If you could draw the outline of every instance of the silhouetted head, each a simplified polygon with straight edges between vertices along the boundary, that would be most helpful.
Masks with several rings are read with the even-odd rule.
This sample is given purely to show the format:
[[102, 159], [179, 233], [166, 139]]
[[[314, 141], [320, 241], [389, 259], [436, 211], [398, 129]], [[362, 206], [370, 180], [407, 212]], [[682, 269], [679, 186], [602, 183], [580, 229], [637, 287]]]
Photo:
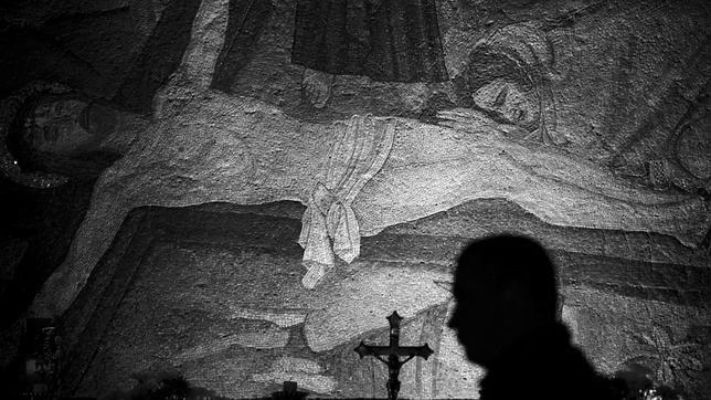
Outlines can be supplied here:
[[453, 293], [456, 301], [455, 309], [448, 325], [455, 330], [471, 361], [486, 367], [496, 361], [503, 351], [529, 332], [541, 327], [550, 325], [557, 320], [557, 279], [555, 269], [544, 248], [532, 239], [519, 236], [502, 235], [485, 238], [471, 243], [460, 255], [456, 270]]

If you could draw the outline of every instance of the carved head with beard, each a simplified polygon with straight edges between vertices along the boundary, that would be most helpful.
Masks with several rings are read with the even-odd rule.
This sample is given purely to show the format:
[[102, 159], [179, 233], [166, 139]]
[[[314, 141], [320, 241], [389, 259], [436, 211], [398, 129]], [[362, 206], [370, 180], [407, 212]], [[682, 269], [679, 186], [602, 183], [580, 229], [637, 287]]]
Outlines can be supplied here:
[[118, 131], [122, 113], [111, 107], [92, 100], [62, 85], [55, 84], [33, 83], [12, 96], [4, 99], [0, 108], [2, 115], [0, 119], [0, 172], [12, 181], [21, 185], [38, 188], [47, 188], [59, 186], [71, 178], [82, 179], [93, 179], [120, 156], [120, 152], [104, 144]]

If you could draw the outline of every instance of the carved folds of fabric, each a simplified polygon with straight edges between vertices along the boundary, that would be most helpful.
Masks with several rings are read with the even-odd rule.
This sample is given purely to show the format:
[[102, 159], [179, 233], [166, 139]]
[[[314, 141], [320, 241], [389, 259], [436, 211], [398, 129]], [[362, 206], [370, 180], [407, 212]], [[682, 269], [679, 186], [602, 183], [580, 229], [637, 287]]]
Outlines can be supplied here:
[[313, 288], [335, 263], [335, 256], [350, 264], [360, 253], [360, 234], [358, 221], [351, 204], [361, 190], [380, 170], [389, 156], [394, 137], [394, 125], [387, 119], [368, 116], [353, 116], [345, 127], [342, 123], [338, 128], [338, 138], [329, 153], [327, 162], [312, 193], [302, 220], [302, 229], [298, 243], [304, 248], [303, 263], [308, 270], [302, 281], [304, 287]]
[[436, 0], [297, 0], [296, 5], [294, 36], [291, 62], [312, 69], [337, 75], [365, 75], [376, 81], [393, 82], [444, 82], [449, 79], [445, 64], [441, 38], [437, 17]]

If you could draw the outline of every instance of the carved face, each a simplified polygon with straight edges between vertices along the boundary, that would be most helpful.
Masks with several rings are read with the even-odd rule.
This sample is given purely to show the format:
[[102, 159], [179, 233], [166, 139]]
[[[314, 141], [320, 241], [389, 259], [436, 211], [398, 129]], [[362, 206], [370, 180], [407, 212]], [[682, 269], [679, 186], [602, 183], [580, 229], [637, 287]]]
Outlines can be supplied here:
[[539, 84], [535, 84], [540, 80], [532, 80], [532, 76], [537, 76], [541, 73], [535, 67], [527, 65], [525, 61], [508, 52], [482, 45], [478, 47], [471, 53], [469, 62], [464, 70], [454, 78], [454, 84], [458, 106], [466, 108], [475, 107], [485, 111], [499, 123], [516, 126], [528, 131], [532, 131], [538, 128], [542, 112], [541, 88]]
[[34, 149], [38, 151], [66, 155], [71, 155], [90, 150], [98, 144], [102, 138], [112, 132], [116, 122], [116, 115], [112, 110], [99, 105], [89, 104], [81, 100], [73, 98], [51, 98], [38, 104], [32, 111], [25, 122], [24, 139]]
[[535, 98], [535, 94], [523, 89], [518, 83], [502, 79], [496, 79], [479, 88], [472, 94], [472, 98], [475, 104], [479, 107], [495, 114], [504, 122], [511, 124], [528, 128], [534, 126], [538, 120], [539, 116], [539, 107], [536, 103]]

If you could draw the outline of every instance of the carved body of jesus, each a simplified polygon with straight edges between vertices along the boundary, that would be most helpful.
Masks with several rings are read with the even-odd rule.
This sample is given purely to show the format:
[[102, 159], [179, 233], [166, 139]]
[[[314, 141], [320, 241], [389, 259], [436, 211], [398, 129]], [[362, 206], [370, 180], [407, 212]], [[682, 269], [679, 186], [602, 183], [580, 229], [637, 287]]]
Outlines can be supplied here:
[[[123, 159], [106, 171], [97, 184], [90, 209], [78, 232], [67, 259], [45, 288], [44, 295], [54, 294], [46, 305], [57, 304], [63, 310], [75, 296], [101, 255], [106, 250], [128, 211], [136, 207], [150, 205], [176, 207], [215, 201], [254, 204], [283, 200], [296, 200], [308, 205], [327, 164], [330, 149], [335, 146], [337, 126], [302, 123], [286, 116], [274, 107], [252, 100], [208, 92], [184, 108], [181, 114], [160, 121], [143, 133]], [[391, 225], [424, 217], [473, 199], [504, 198], [516, 203], [548, 223], [565, 226], [655, 232], [671, 235], [688, 245], [698, 244], [708, 227], [710, 215], [707, 204], [699, 197], [665, 194], [636, 187], [589, 163], [573, 159], [556, 149], [536, 146], [528, 147], [508, 140], [495, 130], [485, 127], [472, 127], [470, 133], [403, 119], [392, 119], [394, 137], [391, 151], [379, 172], [362, 188], [351, 204], [359, 225], [361, 235], [373, 235]]]
[[[504, 198], [517, 204], [547, 223], [564, 226], [662, 233], [673, 236], [689, 246], [698, 245], [711, 224], [709, 205], [701, 197], [662, 193], [636, 186], [591, 163], [572, 158], [559, 149], [509, 140], [492, 121], [469, 126], [466, 131], [399, 118], [370, 118], [326, 125], [301, 122], [286, 115], [275, 107], [253, 99], [224, 95], [199, 86], [195, 88], [170, 87], [160, 93], [155, 103], [159, 105], [184, 104], [174, 112], [167, 107], [156, 112], [157, 120], [139, 136], [125, 156], [105, 172], [96, 185], [90, 209], [76, 235], [66, 260], [45, 284], [33, 307], [37, 314], [56, 315], [66, 309], [81, 289], [102, 254], [106, 251], [125, 216], [133, 208], [147, 205], [173, 207], [221, 201], [243, 204], [258, 204], [282, 200], [294, 200], [313, 206], [314, 193], [332, 171], [350, 160], [328, 159], [352, 147], [353, 153], [369, 157], [369, 152], [350, 140], [378, 129], [391, 129], [392, 141], [379, 155], [384, 157], [382, 164], [351, 197], [349, 207], [357, 222], [359, 235], [373, 235], [392, 225], [425, 217], [473, 199]], [[192, 93], [187, 101], [183, 95], [188, 88]], [[189, 51], [184, 60], [196, 59]]]

